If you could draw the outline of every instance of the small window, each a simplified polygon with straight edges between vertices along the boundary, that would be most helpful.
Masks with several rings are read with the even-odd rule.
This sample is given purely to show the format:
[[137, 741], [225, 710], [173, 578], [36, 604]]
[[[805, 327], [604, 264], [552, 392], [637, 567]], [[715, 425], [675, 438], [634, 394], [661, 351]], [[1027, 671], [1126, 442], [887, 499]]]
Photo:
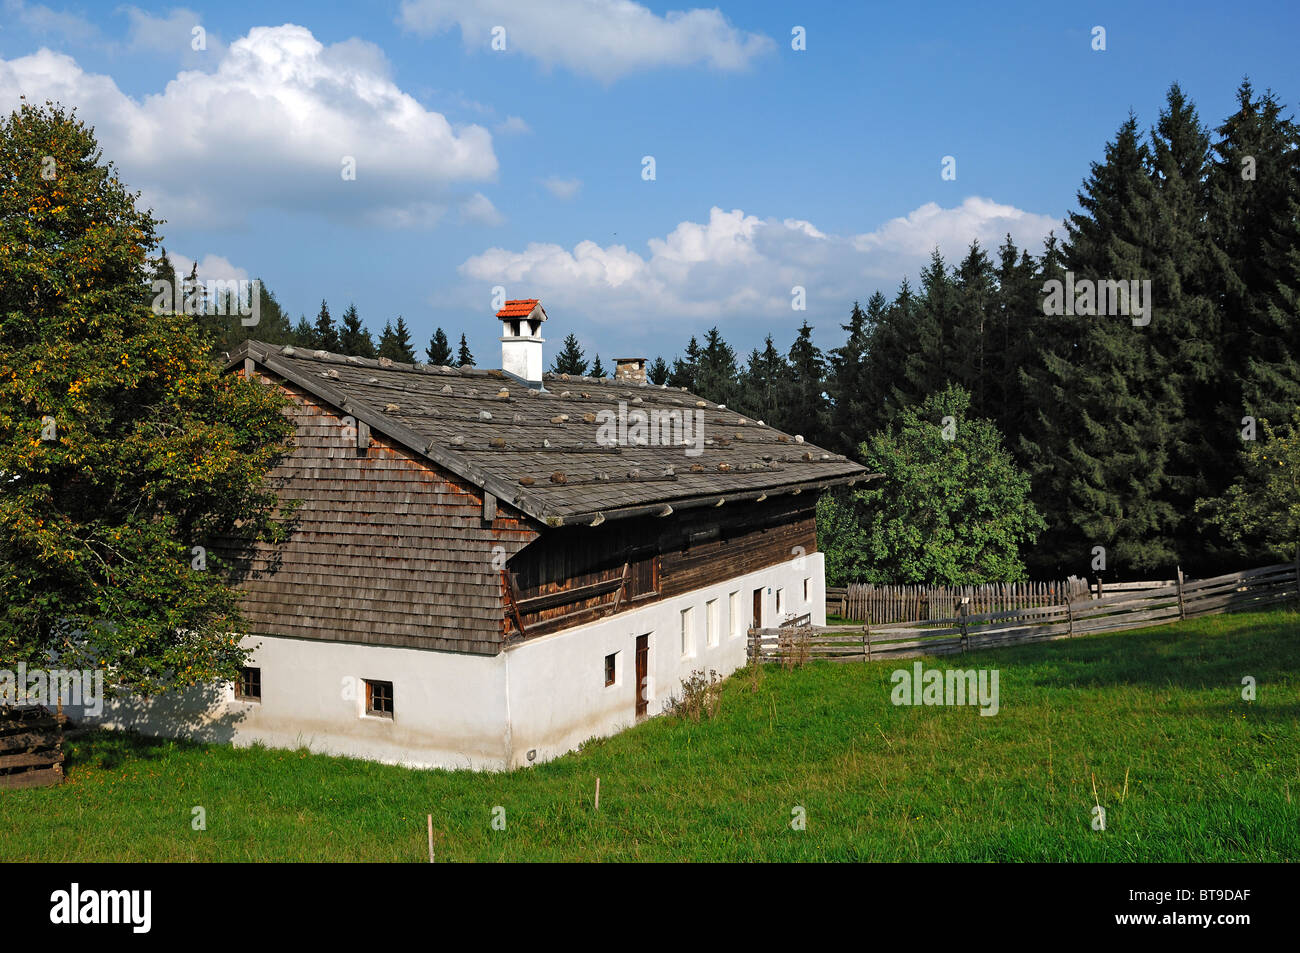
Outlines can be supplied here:
[[235, 697], [240, 700], [251, 701], [261, 701], [260, 667], [242, 667], [235, 687]]
[[606, 687], [614, 685], [616, 681], [616, 674], [617, 668], [616, 659], [617, 653], [613, 653], [605, 656], [604, 665], [605, 681], [604, 683]]
[[778, 588], [776, 591], [776, 613], [779, 618], [785, 611], [784, 593], [782, 588]]
[[715, 598], [714, 600], [709, 600], [706, 604], [706, 640], [708, 646], [713, 647], [718, 644], [719, 636], [719, 612], [718, 603]]
[[803, 581], [803, 598], [805, 603], [810, 602], [810, 578], [805, 578]]
[[681, 610], [681, 653], [683, 658], [695, 656], [694, 607]]
[[366, 714], [377, 717], [393, 718], [394, 714], [394, 699], [393, 682], [387, 681], [367, 680], [365, 681], [366, 689]]
[[730, 636], [733, 638], [739, 637], [742, 633], [743, 621], [741, 617], [741, 611], [740, 594], [738, 590], [729, 594], [729, 618]]

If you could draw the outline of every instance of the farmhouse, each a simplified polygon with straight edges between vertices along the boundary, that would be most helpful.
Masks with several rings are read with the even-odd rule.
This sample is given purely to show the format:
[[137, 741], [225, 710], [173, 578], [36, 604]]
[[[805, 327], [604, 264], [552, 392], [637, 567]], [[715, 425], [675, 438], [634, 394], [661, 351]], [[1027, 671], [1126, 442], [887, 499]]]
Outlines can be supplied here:
[[693, 669], [727, 674], [744, 664], [747, 628], [806, 615], [824, 623], [824, 567], [817, 545], [813, 510], [819, 490], [868, 478], [862, 466], [689, 393], [646, 382], [644, 359], [621, 359], [612, 380], [543, 373], [542, 306], [524, 299], [502, 308], [502, 370], [411, 365], [249, 342], [230, 354], [228, 369], [284, 391], [296, 426], [295, 449], [272, 474], [282, 498], [301, 501], [291, 540], [274, 552], [253, 552], [243, 587], [253, 657], [239, 682], [164, 703], [109, 704], [104, 720], [156, 733], [288, 746], [422, 766], [505, 768], [546, 760], [661, 711]]

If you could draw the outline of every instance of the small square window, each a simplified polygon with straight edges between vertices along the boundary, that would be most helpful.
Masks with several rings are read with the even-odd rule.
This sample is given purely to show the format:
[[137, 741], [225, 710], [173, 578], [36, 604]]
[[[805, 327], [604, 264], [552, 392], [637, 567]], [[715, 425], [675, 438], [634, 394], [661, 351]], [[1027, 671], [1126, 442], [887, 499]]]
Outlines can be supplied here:
[[392, 681], [367, 680], [365, 681], [366, 689], [366, 714], [377, 717], [394, 718], [394, 694]]
[[604, 683], [606, 687], [614, 685], [616, 681], [616, 669], [617, 671], [616, 659], [617, 653], [613, 653], [605, 656], [604, 665], [605, 679]]
[[235, 687], [235, 697], [240, 700], [251, 701], [261, 701], [260, 667], [242, 667]]

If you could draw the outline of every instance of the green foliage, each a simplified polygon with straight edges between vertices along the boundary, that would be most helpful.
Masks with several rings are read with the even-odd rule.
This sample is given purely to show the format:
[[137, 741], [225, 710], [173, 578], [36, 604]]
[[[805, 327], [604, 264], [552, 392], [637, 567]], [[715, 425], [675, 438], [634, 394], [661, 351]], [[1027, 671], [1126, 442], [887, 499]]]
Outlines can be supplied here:
[[437, 327], [425, 352], [428, 363], [435, 366], [452, 366], [452, 352], [446, 335], [442, 328]]
[[456, 363], [458, 367], [475, 366], [475, 361], [468, 345], [466, 335], [462, 333], [459, 344]]
[[1248, 442], [1241, 455], [1244, 472], [1221, 497], [1201, 499], [1195, 508], [1205, 516], [1208, 523], [1220, 529], [1227, 540], [1241, 552], [1252, 555], [1264, 553], [1287, 560], [1296, 558], [1300, 535], [1300, 405], [1282, 432], [1277, 434], [1265, 418], [1257, 424], [1264, 438]]
[[341, 353], [359, 357], [373, 359], [378, 356], [374, 342], [369, 331], [364, 327], [354, 304], [350, 304], [343, 317], [339, 335]]
[[819, 539], [826, 556], [828, 581], [951, 585], [1019, 581], [1026, 575], [1019, 548], [1032, 543], [1045, 524], [1029, 499], [1030, 482], [1003, 446], [1002, 437], [990, 421], [970, 417], [970, 395], [951, 385], [915, 407], [903, 408], [894, 424], [869, 438], [861, 450], [863, 461], [870, 471], [884, 475], [842, 499], [827, 495], [819, 505]]
[[0, 123], [0, 388], [0, 592], [0, 668], [22, 660], [41, 665], [55, 652], [66, 668], [104, 667], [107, 686], [150, 692], [233, 677], [243, 659], [235, 582], [243, 568], [239, 558], [253, 543], [273, 543], [284, 536], [276, 495], [263, 478], [287, 450], [291, 432], [278, 390], [223, 373], [208, 357], [204, 336], [189, 315], [151, 310], [149, 257], [156, 245], [155, 224], [102, 158], [91, 129], [56, 105], [24, 105]]
[[550, 369], [551, 373], [582, 376], [587, 374], [588, 364], [584, 357], [584, 352], [578, 341], [577, 336], [571, 333], [566, 335], [561, 349], [554, 358]]
[[409, 330], [405, 324], [403, 317], [399, 315], [395, 324], [386, 323], [381, 336], [378, 352], [378, 356], [398, 362], [411, 364], [415, 362], [415, 355], [411, 343]]

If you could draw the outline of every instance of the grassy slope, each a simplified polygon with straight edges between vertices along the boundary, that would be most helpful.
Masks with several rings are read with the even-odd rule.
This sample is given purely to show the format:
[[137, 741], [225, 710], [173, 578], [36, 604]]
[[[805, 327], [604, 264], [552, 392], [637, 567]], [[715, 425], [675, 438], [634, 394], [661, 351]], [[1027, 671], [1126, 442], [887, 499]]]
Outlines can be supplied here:
[[[756, 691], [746, 672], [729, 679], [718, 718], [698, 723], [660, 718], [547, 765], [504, 774], [425, 772], [296, 752], [180, 744], [98, 733], [72, 743], [68, 781], [59, 789], [0, 791], [0, 860], [427, 860], [425, 813], [433, 812], [438, 860], [1290, 860], [1300, 858], [1300, 614], [1278, 612], [1202, 619], [1156, 629], [928, 660], [925, 665], [1000, 669], [1001, 713], [981, 718], [975, 708], [895, 707], [889, 701], [891, 670], [909, 663], [819, 664], [789, 673], [768, 667]], [[1109, 823], [1105, 833], [1090, 830], [1093, 777]], [[1258, 700], [1243, 702], [1239, 682], [1247, 674], [1258, 680]], [[494, 805], [506, 808], [507, 831], [494, 831], [488, 823]], [[207, 831], [191, 830], [191, 807], [206, 807]], [[807, 809], [806, 832], [789, 827], [795, 804]], [[591, 800], [595, 777], [601, 777], [601, 809], [593, 814]]]

